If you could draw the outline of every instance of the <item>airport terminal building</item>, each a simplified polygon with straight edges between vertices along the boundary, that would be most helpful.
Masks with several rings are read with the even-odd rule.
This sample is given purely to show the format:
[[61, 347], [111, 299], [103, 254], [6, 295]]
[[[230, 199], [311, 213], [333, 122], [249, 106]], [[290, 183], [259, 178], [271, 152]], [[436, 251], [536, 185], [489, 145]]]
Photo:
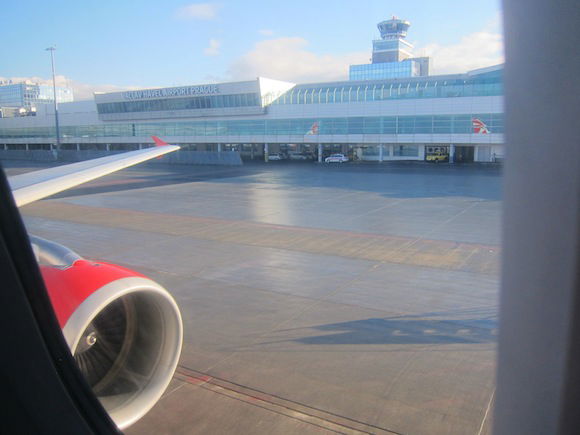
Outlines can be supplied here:
[[[453, 161], [495, 161], [503, 156], [503, 124], [502, 67], [492, 67], [463, 74], [379, 80], [333, 82], [295, 85], [291, 83], [259, 78], [252, 81], [97, 94], [94, 100], [60, 104], [59, 110], [62, 149], [132, 149], [151, 144], [150, 135], [157, 135], [172, 143], [183, 145], [192, 150], [219, 151], [240, 150], [243, 159], [263, 159], [270, 153], [300, 153], [318, 158], [333, 153], [344, 153], [355, 159], [380, 161], [393, 160], [425, 160], [431, 149], [437, 147], [453, 155]], [[0, 118], [0, 145], [7, 149], [49, 149], [55, 138], [53, 105], [38, 106], [35, 117]]]
[[[419, 67], [408, 71], [418, 72], [393, 78], [393, 69], [385, 62], [376, 62], [386, 71], [387, 77], [358, 80], [351, 73], [351, 81], [299, 84], [264, 78], [246, 81], [95, 94], [94, 100], [59, 104], [61, 149], [96, 150], [114, 150], [135, 149], [152, 144], [151, 134], [190, 150], [224, 152], [239, 151], [242, 159], [269, 160], [269, 155], [294, 156], [320, 161], [332, 153], [343, 153], [353, 160], [385, 161], [394, 160], [428, 160], [431, 155], [442, 155], [455, 162], [494, 162], [504, 157], [502, 65], [451, 75], [421, 75]], [[49, 149], [55, 142], [54, 114], [52, 104], [37, 107], [36, 116], [0, 118], [0, 149]], [[408, 57], [390, 63], [409, 61]]]

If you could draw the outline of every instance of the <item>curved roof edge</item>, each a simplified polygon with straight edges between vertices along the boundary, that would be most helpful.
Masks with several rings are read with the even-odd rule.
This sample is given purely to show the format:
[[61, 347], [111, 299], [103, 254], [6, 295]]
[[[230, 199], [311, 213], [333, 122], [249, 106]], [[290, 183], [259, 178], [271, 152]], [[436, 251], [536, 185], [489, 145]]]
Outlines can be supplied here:
[[502, 64], [499, 64], [487, 67], [477, 69], [469, 71], [465, 74], [470, 75], [477, 75], [490, 72], [496, 71], [503, 70], [504, 66], [503, 62]]

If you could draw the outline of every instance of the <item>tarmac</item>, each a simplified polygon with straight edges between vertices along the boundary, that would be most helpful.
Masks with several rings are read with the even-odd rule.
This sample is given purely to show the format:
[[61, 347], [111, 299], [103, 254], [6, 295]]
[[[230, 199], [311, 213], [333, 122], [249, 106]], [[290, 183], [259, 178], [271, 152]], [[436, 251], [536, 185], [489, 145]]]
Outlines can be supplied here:
[[[87, 258], [120, 264], [152, 277], [172, 292], [182, 311], [186, 336], [180, 363], [171, 385], [157, 405], [126, 434], [253, 433], [491, 434], [495, 381], [501, 223], [501, 168], [472, 165], [380, 164], [373, 165], [270, 162], [234, 168], [148, 164], [125, 170], [20, 209], [31, 233], [66, 245]], [[35, 169], [21, 162], [8, 162], [8, 175]]]

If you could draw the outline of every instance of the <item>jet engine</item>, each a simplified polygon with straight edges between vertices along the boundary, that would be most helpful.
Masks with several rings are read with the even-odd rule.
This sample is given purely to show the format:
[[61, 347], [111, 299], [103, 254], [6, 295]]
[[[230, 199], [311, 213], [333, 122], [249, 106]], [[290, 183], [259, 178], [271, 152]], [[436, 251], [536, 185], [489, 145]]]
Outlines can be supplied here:
[[141, 274], [116, 265], [85, 260], [66, 247], [38, 237], [30, 236], [52, 304], [66, 340], [80, 370], [98, 398], [119, 428], [124, 429], [142, 417], [159, 399], [171, 380], [180, 356], [183, 332], [180, 311], [173, 298], [163, 287]]

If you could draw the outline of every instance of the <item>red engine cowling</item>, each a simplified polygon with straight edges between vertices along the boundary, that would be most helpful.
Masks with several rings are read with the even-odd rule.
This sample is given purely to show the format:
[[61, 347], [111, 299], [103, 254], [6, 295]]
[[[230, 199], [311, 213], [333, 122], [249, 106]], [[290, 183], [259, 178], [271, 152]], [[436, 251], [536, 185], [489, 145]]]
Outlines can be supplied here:
[[31, 240], [38, 259], [48, 292], [65, 338], [79, 367], [101, 402], [120, 429], [125, 428], [141, 418], [158, 400], [171, 380], [180, 356], [183, 330], [179, 309], [171, 296], [163, 287], [141, 274], [115, 265], [84, 260], [72, 251], [60, 245], [31, 235]]

